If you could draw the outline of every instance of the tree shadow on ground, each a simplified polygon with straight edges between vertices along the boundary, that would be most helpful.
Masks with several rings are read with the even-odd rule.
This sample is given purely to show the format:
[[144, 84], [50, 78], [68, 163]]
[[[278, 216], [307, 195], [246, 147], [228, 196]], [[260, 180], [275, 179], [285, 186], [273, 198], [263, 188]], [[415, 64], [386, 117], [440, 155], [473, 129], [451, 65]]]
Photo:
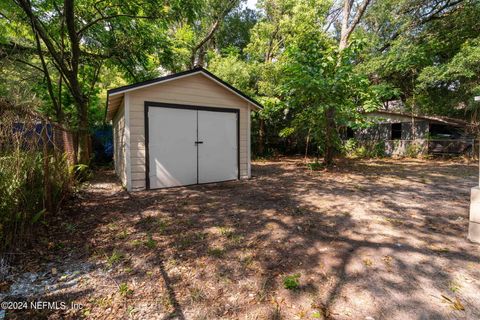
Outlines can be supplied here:
[[[477, 279], [480, 255], [474, 246], [465, 241], [469, 189], [474, 181], [475, 167], [439, 162], [434, 166], [422, 161], [399, 162], [382, 160], [347, 164], [330, 172], [309, 172], [297, 158], [288, 161], [259, 163], [253, 167], [254, 178], [250, 180], [170, 189], [128, 193], [108, 186], [114, 178], [110, 172], [99, 176], [106, 187], [87, 190], [83, 201], [76, 201], [68, 210], [71, 219], [82, 217], [82, 225], [75, 239], [64, 240], [74, 247], [75, 241], [87, 243], [90, 258], [108, 257], [116, 250], [126, 257], [112, 269], [112, 277], [119, 283], [137, 284], [130, 300], [148, 300], [154, 297], [167, 297], [133, 314], [139, 318], [156, 312], [164, 318], [191, 319], [198, 317], [214, 318], [267, 317], [277, 313], [287, 318], [317, 312], [325, 318], [338, 319], [372, 316], [376, 318], [456, 318], [480, 316], [478, 303], [474, 299], [480, 288], [477, 283], [464, 284], [460, 293], [449, 291], [449, 286], [460, 276]], [[284, 290], [282, 283], [284, 276], [301, 273], [301, 288], [295, 291]], [[453, 310], [442, 300], [441, 293], [462, 298], [466, 311]], [[101, 289], [96, 295], [106, 294]]]

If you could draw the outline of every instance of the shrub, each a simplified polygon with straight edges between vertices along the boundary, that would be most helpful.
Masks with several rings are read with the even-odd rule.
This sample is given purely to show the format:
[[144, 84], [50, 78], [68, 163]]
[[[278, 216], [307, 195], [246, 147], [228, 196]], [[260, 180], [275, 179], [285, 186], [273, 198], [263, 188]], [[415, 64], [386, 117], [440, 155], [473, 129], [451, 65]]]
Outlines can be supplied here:
[[343, 145], [343, 151], [347, 156], [351, 156], [355, 154], [355, 151], [357, 147], [357, 141], [354, 139], [349, 139], [345, 141]]
[[73, 173], [76, 180], [82, 182], [86, 181], [91, 178], [92, 174], [92, 173], [88, 165], [82, 164], [78, 164], [74, 166], [73, 167]]
[[380, 141], [376, 142], [364, 141], [360, 142], [354, 139], [350, 139], [345, 141], [343, 145], [343, 153], [347, 156], [357, 158], [378, 158], [385, 157], [386, 153], [385, 152], [385, 141]]
[[407, 145], [405, 152], [405, 156], [410, 158], [414, 158], [418, 157], [421, 153], [421, 146], [415, 142], [413, 142]]
[[386, 152], [385, 150], [386, 148], [385, 143], [384, 141], [380, 141], [376, 143], [375, 143], [373, 147], [372, 153], [372, 157], [377, 158], [381, 158], [386, 156]]

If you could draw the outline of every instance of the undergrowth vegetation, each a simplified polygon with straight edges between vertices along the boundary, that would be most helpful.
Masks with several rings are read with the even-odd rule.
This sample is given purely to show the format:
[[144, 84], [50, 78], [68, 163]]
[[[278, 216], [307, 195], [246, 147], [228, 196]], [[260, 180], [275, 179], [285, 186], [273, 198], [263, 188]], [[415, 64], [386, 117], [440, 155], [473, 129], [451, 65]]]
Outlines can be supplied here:
[[65, 153], [54, 145], [52, 125], [37, 121], [40, 120], [31, 115], [21, 114], [21, 110], [13, 110], [1, 109], [0, 113], [2, 117], [2, 126], [0, 130], [0, 199], [3, 199], [0, 203], [0, 253], [19, 246], [36, 224], [41, 223], [46, 215], [56, 212], [60, 203], [70, 191], [73, 181], [73, 169], [69, 164]]
[[386, 156], [385, 151], [385, 143], [382, 141], [364, 141], [360, 142], [354, 139], [347, 139], [343, 145], [343, 150], [344, 154], [348, 157], [357, 158], [381, 158]]
[[[50, 157], [45, 160], [42, 154], [38, 152], [27, 152], [20, 150], [16, 150], [12, 152], [6, 152], [0, 155], [0, 197], [2, 201], [0, 204], [0, 237], [2, 240], [2, 250], [9, 246], [15, 241], [16, 237], [24, 233], [29, 226], [39, 222], [42, 217], [47, 213], [45, 206], [45, 185], [47, 182], [50, 186], [51, 201], [54, 207], [60, 202], [64, 196], [70, 182], [68, 165], [64, 156]], [[49, 176], [45, 179], [45, 172], [44, 168], [45, 162], [48, 162], [49, 170]]]

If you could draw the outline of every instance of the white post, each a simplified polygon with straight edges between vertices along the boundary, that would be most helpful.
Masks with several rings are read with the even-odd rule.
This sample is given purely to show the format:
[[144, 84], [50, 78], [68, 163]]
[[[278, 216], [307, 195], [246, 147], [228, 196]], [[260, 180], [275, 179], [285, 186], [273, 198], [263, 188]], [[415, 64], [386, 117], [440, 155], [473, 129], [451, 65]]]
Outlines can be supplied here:
[[[470, 213], [469, 224], [468, 239], [473, 242], [480, 243], [480, 171], [479, 174], [479, 186], [475, 187], [471, 189], [471, 196]], [[473, 98], [475, 102], [480, 102], [480, 95]], [[480, 160], [480, 154], [479, 157]], [[475, 146], [475, 141], [474, 144]]]

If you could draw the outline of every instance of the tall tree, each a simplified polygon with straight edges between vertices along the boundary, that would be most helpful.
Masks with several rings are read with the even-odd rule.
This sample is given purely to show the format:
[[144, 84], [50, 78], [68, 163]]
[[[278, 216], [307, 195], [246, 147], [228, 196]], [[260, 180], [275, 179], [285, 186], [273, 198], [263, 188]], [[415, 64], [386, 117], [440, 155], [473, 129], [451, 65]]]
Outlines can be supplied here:
[[[343, 50], [347, 48], [349, 39], [361, 20], [371, 0], [363, 0], [362, 2], [358, 3], [353, 0], [344, 0], [343, 5], [340, 37], [338, 46], [340, 53], [338, 60], [338, 66], [340, 69], [343, 60], [341, 56]], [[329, 166], [333, 165], [336, 148], [336, 140], [338, 135], [338, 131], [336, 123], [336, 109], [334, 103], [325, 109], [325, 117], [326, 121], [325, 132], [325, 144], [324, 161], [325, 165]]]
[[[345, 125], [346, 119], [355, 119], [358, 114], [355, 103], [365, 103], [368, 99], [359, 99], [361, 89], [364, 97], [368, 95], [369, 88], [366, 79], [354, 73], [353, 67], [357, 62], [356, 57], [358, 49], [352, 50], [348, 49], [348, 42], [361, 20], [370, 1], [360, 4], [349, 2], [347, 7], [332, 8], [329, 1], [264, 0], [259, 2], [262, 13], [258, 22], [252, 30], [249, 44], [245, 49], [245, 58], [251, 67], [238, 61], [238, 57], [227, 56], [228, 64], [237, 66], [243, 70], [250, 68], [255, 75], [255, 80], [252, 90], [265, 106], [258, 119], [257, 153], [262, 154], [268, 131], [276, 134], [281, 133], [283, 139], [289, 139], [294, 136], [305, 137], [305, 144], [314, 143], [320, 147], [327, 165], [331, 165], [339, 142], [338, 125]], [[341, 25], [342, 11], [345, 17], [341, 36], [336, 37], [330, 26]], [[345, 83], [351, 84], [352, 88], [344, 87]], [[344, 94], [339, 93], [338, 88], [345, 90]], [[217, 62], [215, 66], [226, 65]], [[313, 52], [310, 48], [315, 48], [318, 52]], [[342, 99], [351, 99], [344, 103]], [[333, 66], [330, 59], [335, 59]], [[343, 57], [343, 50], [347, 51]]]
[[295, 1], [291, 0], [262, 0], [257, 4], [262, 10], [262, 15], [257, 24], [253, 27], [250, 42], [244, 50], [251, 61], [257, 62], [256, 68], [258, 73], [257, 94], [263, 97], [263, 101], [266, 109], [258, 114], [258, 122], [257, 153], [264, 156], [267, 134], [267, 127], [274, 127], [273, 123], [267, 124], [266, 121], [274, 114], [278, 114], [278, 97], [276, 75], [280, 70], [276, 63], [284, 50], [287, 43], [287, 38], [291, 34], [292, 20], [294, 15]]
[[[475, 56], [467, 53], [480, 34], [480, 22], [478, 18], [480, 11], [480, 2], [473, 0], [410, 0], [394, 1], [387, 0], [379, 2], [375, 2], [367, 13], [363, 26], [365, 34], [369, 39], [370, 43], [362, 59], [360, 67], [370, 74], [370, 78], [376, 82], [394, 89], [398, 94], [386, 98], [402, 100], [405, 110], [416, 113], [462, 117], [473, 116], [479, 113], [471, 113], [476, 106], [472, 102], [472, 96], [477, 92], [476, 85], [478, 78], [467, 73], [474, 69]], [[469, 67], [459, 67], [460, 56], [467, 58]], [[458, 67], [457, 72], [451, 72]]]
[[231, 14], [227, 15], [216, 36], [215, 39], [216, 48], [220, 51], [228, 52], [229, 50], [233, 50], [243, 54], [243, 51], [250, 41], [251, 29], [254, 27], [258, 20], [258, 15], [256, 11], [252, 9], [239, 6], [236, 10], [232, 11]]
[[[185, 1], [164, 2], [152, 1], [126, 4], [122, 1], [96, 1], [54, 0], [48, 1], [14, 0], [12, 4], [13, 12], [17, 9], [21, 9], [20, 22], [30, 25], [34, 51], [41, 62], [41, 67], [47, 79], [47, 88], [53, 104], [60, 109], [60, 96], [54, 93], [51, 75], [57, 73], [58, 79], [54, 82], [65, 85], [77, 110], [77, 128], [79, 136], [79, 163], [88, 163], [89, 159], [88, 147], [89, 133], [89, 106], [102, 66], [107, 62], [116, 62], [126, 68], [133, 49], [144, 49], [137, 56], [143, 57], [150, 52], [146, 47], [146, 43], [153, 45], [152, 41], [148, 41], [147, 32], [155, 31], [164, 36], [168, 21], [186, 15], [193, 15], [193, 6]], [[47, 62], [54, 66], [54, 72], [49, 72]], [[158, 35], [151, 37], [158, 40]]]
[[[303, 14], [300, 21], [295, 21], [296, 27], [282, 58], [282, 62], [284, 66], [284, 78], [282, 82], [283, 94], [289, 105], [289, 112], [294, 114], [291, 124], [280, 133], [286, 135], [303, 130], [307, 132], [307, 137], [312, 137], [312, 142], [319, 146], [324, 157], [324, 164], [328, 166], [332, 165], [335, 151], [340, 142], [337, 126], [345, 126], [358, 120], [361, 111], [370, 111], [376, 107], [376, 95], [366, 76], [355, 71], [356, 58], [363, 44], [361, 40], [356, 40], [346, 45], [341, 43], [322, 28], [314, 25], [316, 20], [322, 25], [329, 22], [320, 20], [316, 15], [310, 16]], [[354, 29], [349, 27], [352, 31], [347, 32], [342, 28], [343, 41], [347, 41]]]
[[209, 0], [205, 5], [205, 9], [202, 18], [193, 26], [196, 26], [197, 39], [191, 51], [190, 67], [199, 66], [203, 66], [205, 63], [205, 57], [207, 49], [206, 46], [213, 39], [215, 34], [219, 29], [222, 23], [226, 17], [233, 9], [239, 5], [240, 0], [226, 0], [228, 1]]

